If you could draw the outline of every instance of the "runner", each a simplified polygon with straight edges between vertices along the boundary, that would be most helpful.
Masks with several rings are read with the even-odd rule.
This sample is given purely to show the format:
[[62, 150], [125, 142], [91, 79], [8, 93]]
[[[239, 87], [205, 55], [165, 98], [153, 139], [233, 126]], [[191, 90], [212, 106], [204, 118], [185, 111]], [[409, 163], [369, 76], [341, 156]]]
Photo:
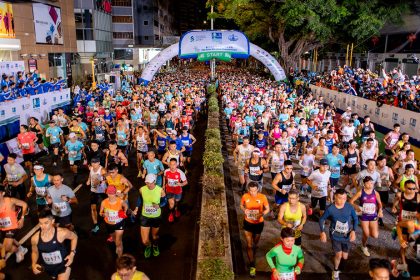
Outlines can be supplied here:
[[47, 198], [48, 190], [51, 185], [52, 180], [49, 174], [44, 174], [44, 166], [36, 162], [34, 166], [34, 171], [35, 175], [31, 178], [30, 185], [31, 183], [30, 189], [26, 197], [30, 198], [35, 192], [36, 196], [36, 200], [37, 208], [38, 213], [43, 209], [48, 207]]
[[24, 183], [28, 178], [28, 176], [23, 168], [20, 164], [16, 162], [17, 154], [13, 153], [10, 153], [7, 158], [7, 164], [4, 165], [4, 170], [6, 174], [6, 178], [4, 179], [3, 183], [6, 187], [6, 192], [10, 193], [10, 196], [16, 198], [18, 194], [21, 200], [26, 200], [26, 189]]
[[151, 142], [150, 143], [149, 132], [142, 126], [137, 126], [137, 131], [133, 138], [133, 146], [136, 147], [137, 153], [137, 166], [139, 170], [138, 177], [140, 177], [142, 173], [142, 168], [146, 155], [148, 151], [148, 146]]
[[112, 275], [111, 280], [149, 280], [149, 279], [143, 272], [135, 270], [137, 269], [136, 264], [136, 260], [132, 255], [128, 254], [124, 254], [118, 258], [116, 262], [116, 266], [117, 272]]
[[330, 188], [330, 179], [331, 173], [328, 169], [328, 162], [325, 158], [320, 161], [320, 165], [319, 169], [313, 171], [307, 179], [307, 183], [311, 188], [311, 202], [310, 206], [308, 210], [308, 215], [313, 215], [313, 208], [315, 208], [319, 201], [320, 212], [320, 216], [323, 216], [326, 206], [328, 192]]
[[288, 194], [290, 190], [295, 189], [295, 182], [294, 180], [295, 174], [293, 171], [293, 166], [292, 161], [286, 159], [285, 166], [284, 170], [277, 174], [271, 184], [272, 188], [276, 191], [275, 196], [275, 203], [273, 207], [272, 214], [273, 218], [277, 218], [277, 213], [276, 212], [280, 206], [288, 201]]
[[20, 128], [20, 132], [17, 137], [18, 144], [20, 149], [22, 150], [23, 158], [25, 165], [25, 166], [28, 170], [32, 171], [32, 162], [34, 161], [35, 151], [35, 145], [38, 138], [34, 132], [29, 131], [29, 129], [27, 125], [21, 125]]
[[[158, 233], [161, 222], [161, 208], [166, 205], [166, 195], [163, 189], [156, 184], [156, 175], [152, 174], [148, 174], [145, 179], [146, 185], [140, 188], [140, 196], [138, 200], [137, 205], [133, 213], [137, 215], [140, 205], [142, 205], [141, 211], [140, 224], [141, 224], [140, 231], [142, 242], [145, 247], [144, 254], [145, 258], [149, 258], [153, 250], [153, 256], [157, 257], [160, 253], [158, 245]], [[152, 235], [152, 241], [150, 241], [150, 231]]]
[[91, 216], [93, 224], [92, 232], [97, 233], [100, 229], [98, 221], [98, 212], [97, 210], [101, 203], [106, 197], [106, 193], [105, 192], [107, 187], [105, 178], [106, 174], [106, 170], [101, 166], [99, 158], [93, 158], [91, 161], [91, 165], [89, 169], [90, 171], [88, 179], [86, 183], [87, 186], [90, 186], [90, 200]]
[[127, 203], [117, 196], [117, 191], [116, 187], [112, 185], [108, 185], [105, 193], [109, 196], [101, 202], [100, 211], [99, 215], [103, 217], [106, 224], [107, 232], [111, 235], [113, 242], [115, 242], [117, 256], [120, 257], [123, 252], [123, 245], [122, 238], [124, 231], [125, 222], [126, 214], [128, 207]]
[[300, 158], [298, 163], [301, 168], [302, 168], [301, 173], [301, 194], [305, 194], [307, 191], [308, 193], [308, 197], [311, 198], [310, 190], [309, 193], [308, 191], [307, 177], [313, 172], [314, 162], [315, 162], [315, 158], [312, 152], [314, 152], [313, 151], [312, 147], [308, 146], [306, 146], [303, 153]]
[[[304, 255], [302, 249], [294, 244], [295, 242], [295, 234], [293, 229], [286, 227], [281, 230], [281, 241], [266, 254], [266, 259], [271, 269], [272, 273], [271, 280], [296, 280], [297, 275], [300, 275], [302, 271], [304, 263]], [[275, 258], [275, 263], [273, 262], [273, 258]]]
[[269, 163], [272, 180], [274, 180], [275, 176], [284, 170], [284, 164], [287, 159], [287, 155], [282, 151], [282, 147], [280, 142], [276, 142], [274, 145], [274, 151], [268, 154], [267, 160], [265, 160]]
[[268, 172], [268, 166], [264, 158], [261, 157], [261, 153], [259, 149], [257, 147], [252, 153], [252, 155], [250, 159], [246, 161], [245, 169], [245, 173], [249, 175], [248, 176], [250, 182], [256, 182], [258, 185], [258, 191], [261, 192], [263, 187], [263, 178], [264, 172]]
[[[350, 199], [349, 203], [352, 204], [356, 211], [357, 212], [361, 213], [361, 217], [360, 217], [363, 234], [362, 239], [362, 245], [361, 250], [365, 256], [370, 257], [370, 254], [367, 245], [368, 238], [371, 237], [377, 239], [379, 235], [378, 226], [378, 219], [383, 217], [382, 203], [380, 198], [379, 193], [375, 192], [374, 187], [374, 181], [370, 176], [366, 176], [363, 180], [363, 188], [359, 191]], [[354, 204], [359, 198], [359, 205]]]
[[170, 213], [169, 214], [168, 219], [169, 223], [174, 221], [174, 216], [178, 218], [182, 215], [178, 208], [178, 205], [182, 197], [182, 187], [187, 186], [188, 182], [184, 172], [177, 168], [177, 160], [173, 157], [169, 162], [169, 168], [164, 171], [163, 185], [164, 185]]
[[341, 172], [341, 168], [344, 167], [345, 163], [345, 159], [343, 155], [339, 154], [340, 149], [339, 148], [338, 144], [333, 144], [332, 147], [332, 152], [328, 154], [325, 158], [328, 162], [329, 168], [330, 173], [331, 171], [330, 179], [330, 183], [331, 191], [329, 191], [329, 197], [330, 201], [333, 201], [333, 194], [338, 186], [340, 178]]
[[307, 218], [306, 212], [306, 208], [304, 204], [299, 202], [299, 192], [296, 190], [290, 190], [288, 197], [288, 202], [282, 204], [280, 208], [278, 217], [278, 221], [282, 226], [282, 228], [288, 227], [293, 229], [295, 233], [295, 244], [300, 247], [302, 243], [301, 234], [302, 230]]
[[255, 258], [256, 250], [260, 237], [262, 231], [264, 226], [264, 215], [268, 214], [270, 210], [268, 202], [266, 196], [260, 193], [258, 183], [251, 181], [248, 185], [248, 192], [243, 195], [241, 201], [240, 208], [245, 214], [244, 218], [243, 227], [247, 244], [247, 252], [249, 263], [250, 269], [249, 273], [250, 277], [256, 277]]
[[[23, 227], [25, 215], [22, 213], [27, 213], [28, 206], [24, 201], [11, 197], [5, 197], [6, 192], [4, 187], [0, 185], [0, 232], [3, 239], [1, 254], [1, 259], [5, 259], [7, 253], [15, 253], [16, 257], [16, 262], [19, 263], [24, 260], [24, 255], [27, 253], [28, 249], [20, 245], [18, 241], [15, 238], [17, 230]], [[16, 210], [16, 206], [21, 208], [21, 215], [19, 219]]]
[[352, 206], [346, 202], [347, 195], [344, 189], [338, 189], [334, 195], [334, 202], [331, 206], [327, 208], [323, 215], [320, 217], [319, 224], [321, 232], [320, 238], [323, 243], [327, 243], [327, 237], [325, 231], [325, 222], [327, 219], [331, 221], [329, 229], [329, 233], [335, 255], [334, 258], [334, 269], [332, 273], [332, 279], [339, 280], [339, 275], [340, 271], [344, 270], [345, 264], [349, 254], [350, 242], [354, 242], [356, 238], [356, 232], [358, 221], [357, 216]]
[[391, 264], [388, 260], [384, 259], [373, 258], [369, 260], [369, 274], [372, 280], [389, 280], [391, 275], [392, 270]]
[[128, 165], [128, 160], [124, 153], [121, 150], [117, 149], [117, 142], [115, 141], [110, 141], [108, 147], [109, 148], [107, 152], [106, 153], [105, 167], [109, 170], [109, 169], [111, 165], [115, 165], [117, 168], [119, 173], [122, 173], [123, 166], [127, 167]]
[[70, 168], [73, 174], [73, 181], [72, 185], [75, 186], [77, 185], [78, 169], [80, 165], [81, 167], [82, 161], [82, 155], [85, 159], [84, 147], [83, 143], [81, 141], [77, 140], [76, 134], [72, 132], [72, 133], [69, 134], [69, 139], [64, 146], [66, 154], [68, 154], [68, 157]]
[[[75, 257], [78, 240], [77, 236], [74, 232], [67, 229], [54, 226], [54, 217], [50, 209], [42, 209], [38, 215], [40, 230], [38, 234], [36, 233], [31, 237], [32, 253], [32, 270], [35, 275], [42, 273], [43, 270], [52, 278], [60, 280], [66, 280], [70, 279], [71, 267]], [[65, 243], [68, 239], [70, 242], [70, 254]]]
[[161, 187], [162, 187], [162, 176], [165, 169], [162, 163], [159, 159], [156, 159], [156, 155], [154, 151], [152, 150], [147, 153], [147, 159], [144, 161], [143, 166], [143, 171], [142, 176], [143, 180], [145, 178], [147, 174], [152, 174], [156, 175], [157, 179], [156, 180], [156, 184]]
[[183, 153], [183, 157], [186, 163], [189, 164], [191, 161], [192, 154], [193, 150], [193, 146], [196, 142], [197, 141], [195, 137], [191, 134], [188, 132], [189, 128], [188, 126], [184, 126], [182, 129], [182, 132], [180, 136], [178, 137], [180, 138], [182, 142], [184, 147], [185, 147], [185, 151]]
[[63, 141], [63, 131], [60, 127], [56, 126], [56, 124], [54, 120], [49, 121], [49, 126], [46, 130], [46, 137], [49, 138], [50, 143], [50, 147], [53, 151], [52, 162], [53, 167], [56, 167], [59, 159], [59, 151], [61, 144]]
[[133, 188], [133, 186], [129, 180], [124, 176], [120, 174], [119, 175], [118, 167], [116, 164], [112, 164], [108, 166], [108, 172], [106, 178], [105, 177], [108, 186], [113, 185], [116, 189], [116, 196], [120, 198], [127, 203], [128, 203], [128, 195], [129, 191]]
[[73, 232], [74, 228], [72, 221], [72, 213], [71, 204], [77, 204], [78, 201], [73, 190], [66, 185], [63, 184], [63, 175], [60, 173], [55, 173], [52, 177], [53, 186], [49, 187], [47, 193], [47, 200], [48, 204], [52, 205], [51, 210], [55, 218], [55, 222], [58, 226], [67, 228]]

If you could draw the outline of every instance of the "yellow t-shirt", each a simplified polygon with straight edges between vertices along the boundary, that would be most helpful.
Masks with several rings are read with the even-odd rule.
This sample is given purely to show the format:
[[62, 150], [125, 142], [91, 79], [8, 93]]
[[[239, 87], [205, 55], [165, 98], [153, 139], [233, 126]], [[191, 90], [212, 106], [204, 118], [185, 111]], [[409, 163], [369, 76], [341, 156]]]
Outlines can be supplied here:
[[[141, 280], [143, 277], [144, 273], [139, 271], [136, 271], [132, 278], [129, 280]], [[122, 280], [120, 276], [119, 277], [118, 273], [116, 273], [116, 278], [114, 279], [118, 280]]]

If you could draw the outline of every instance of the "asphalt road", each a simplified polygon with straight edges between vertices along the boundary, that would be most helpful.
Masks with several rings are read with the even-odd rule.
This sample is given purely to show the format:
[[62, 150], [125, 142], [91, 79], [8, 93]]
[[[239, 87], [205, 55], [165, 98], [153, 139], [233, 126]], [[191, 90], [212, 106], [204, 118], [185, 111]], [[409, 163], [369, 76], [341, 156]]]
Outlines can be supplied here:
[[[199, 120], [193, 133], [197, 140], [194, 149], [193, 157], [187, 175], [189, 184], [184, 190], [184, 195], [180, 207], [182, 214], [178, 221], [170, 225], [167, 221], [167, 211], [163, 211], [163, 222], [160, 232], [160, 256], [145, 260], [143, 253], [143, 248], [140, 240], [138, 223], [128, 225], [123, 238], [124, 252], [133, 254], [137, 260], [137, 268], [147, 274], [152, 280], [157, 279], [194, 279], [196, 267], [196, 263], [199, 208], [201, 197], [201, 191], [199, 187], [199, 181], [203, 172], [202, 155], [204, 148], [204, 136], [206, 120]], [[76, 256], [72, 268], [71, 279], [92, 280], [110, 279], [110, 277], [115, 270], [115, 245], [106, 242], [107, 237], [106, 230], [102, 225], [100, 232], [96, 234], [91, 233], [92, 224], [90, 214], [89, 187], [83, 186], [76, 194], [79, 204], [73, 208], [73, 220], [79, 239]], [[31, 270], [30, 250], [22, 263], [17, 265], [14, 254], [8, 259], [5, 271], [7, 279], [18, 280], [32, 280], [51, 279], [44, 273], [36, 277]], [[133, 209], [138, 195], [138, 189], [145, 183], [137, 178], [136, 161], [136, 156], [133, 150], [129, 156], [129, 167], [123, 170], [123, 174], [133, 183], [134, 187], [129, 194], [130, 203]], [[28, 201], [32, 209], [17, 237], [19, 241], [37, 225], [35, 202], [33, 198]], [[55, 168], [51, 167], [49, 157], [45, 156], [39, 159], [45, 164], [45, 172], [50, 173], [59, 169], [64, 173], [64, 183], [70, 185], [73, 177], [66, 162]], [[81, 170], [78, 183], [85, 182], [88, 174], [88, 170]], [[30, 238], [22, 245], [30, 249]]]

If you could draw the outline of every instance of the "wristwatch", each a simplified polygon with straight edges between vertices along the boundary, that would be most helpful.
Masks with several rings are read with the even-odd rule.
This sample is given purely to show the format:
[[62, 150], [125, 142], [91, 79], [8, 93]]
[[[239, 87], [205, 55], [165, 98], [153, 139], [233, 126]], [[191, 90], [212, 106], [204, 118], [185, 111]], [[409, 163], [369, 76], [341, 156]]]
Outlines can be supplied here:
[[76, 254], [76, 250], [71, 250], [72, 253]]

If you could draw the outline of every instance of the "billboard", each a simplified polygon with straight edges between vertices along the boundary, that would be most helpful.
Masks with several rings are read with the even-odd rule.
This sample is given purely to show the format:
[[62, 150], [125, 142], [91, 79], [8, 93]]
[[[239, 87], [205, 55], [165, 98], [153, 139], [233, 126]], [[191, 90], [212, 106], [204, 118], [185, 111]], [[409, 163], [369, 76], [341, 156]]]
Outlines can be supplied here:
[[179, 57], [182, 58], [220, 58], [224, 57], [241, 58], [248, 58], [250, 51], [250, 45], [247, 37], [243, 32], [232, 30], [233, 31], [221, 30], [204, 30], [202, 31], [189, 31], [182, 36], [179, 43]]
[[14, 25], [14, 19], [13, 15], [12, 4], [10, 4], [0, 1], [0, 38], [15, 38]]
[[61, 9], [57, 7], [52, 6], [38, 3], [33, 3], [33, 11], [35, 30], [36, 43], [44, 44], [48, 44], [61, 45], [64, 43], [63, 36], [62, 28]]

